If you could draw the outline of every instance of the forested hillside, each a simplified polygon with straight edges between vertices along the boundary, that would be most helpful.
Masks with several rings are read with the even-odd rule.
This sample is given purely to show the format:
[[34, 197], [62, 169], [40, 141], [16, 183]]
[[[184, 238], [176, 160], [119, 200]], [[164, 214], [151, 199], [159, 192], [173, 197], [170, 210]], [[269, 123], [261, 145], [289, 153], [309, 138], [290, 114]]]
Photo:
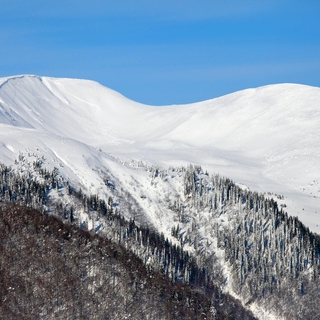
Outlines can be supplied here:
[[238, 302], [214, 287], [206, 286], [204, 291], [180, 282], [173, 282], [159, 272], [154, 272], [150, 266], [143, 264], [141, 260], [122, 246], [69, 224], [63, 224], [60, 220], [24, 206], [2, 203], [0, 207], [0, 250], [1, 254], [0, 267], [0, 319], [7, 319], [156, 319], [254, 319]]
[[[3, 250], [19, 250], [26, 247], [40, 255], [38, 260], [45, 261], [44, 247], [40, 250], [38, 245], [42, 240], [35, 240], [28, 246], [23, 240], [32, 237], [45, 237], [46, 226], [54, 222], [63, 231], [65, 227], [88, 238], [90, 243], [100, 242], [91, 250], [78, 244], [67, 252], [64, 248], [68, 231], [64, 231], [62, 238], [52, 231], [44, 241], [63, 243], [58, 251], [63, 257], [56, 258], [67, 261], [69, 252], [72, 258], [78, 255], [76, 247], [80, 250], [77, 264], [71, 268], [75, 278], [82, 274], [84, 278], [78, 283], [91, 283], [85, 280], [91, 266], [96, 272], [91, 281], [101, 283], [98, 292], [103, 292], [106, 278], [98, 281], [94, 277], [100, 277], [100, 260], [90, 253], [104, 246], [119, 246], [132, 261], [139, 261], [147, 274], [151, 273], [173, 286], [177, 286], [206, 297], [208, 305], [202, 307], [205, 314], [217, 314], [218, 319], [228, 317], [243, 319], [252, 317], [236, 301], [223, 292], [227, 290], [238, 295], [246, 306], [254, 309], [257, 304], [276, 317], [287, 319], [312, 319], [320, 312], [317, 302], [320, 297], [319, 287], [320, 243], [319, 236], [312, 233], [296, 218], [289, 217], [270, 196], [255, 193], [241, 188], [228, 179], [206, 173], [198, 165], [165, 170], [158, 167], [148, 168], [151, 184], [160, 184], [161, 179], [171, 185], [179, 177], [183, 187], [181, 195], [177, 192], [168, 197], [164, 204], [176, 222], [172, 226], [169, 239], [163, 234], [159, 234], [153, 225], [144, 224], [140, 221], [126, 220], [113, 204], [117, 193], [111, 194], [107, 203], [96, 195], [88, 195], [73, 187], [59, 175], [57, 170], [51, 172], [42, 167], [41, 161], [35, 161], [28, 169], [19, 174], [11, 168], [2, 165], [0, 187], [3, 206], [3, 226], [4, 235], [2, 244], [9, 243]], [[41, 268], [32, 264], [38, 259], [29, 259], [33, 254], [26, 254], [24, 263], [32, 269]], [[7, 206], [11, 201], [47, 213], [41, 215], [24, 207]], [[88, 217], [97, 222], [96, 227], [90, 228], [83, 217]], [[51, 312], [71, 312], [70, 305]], [[22, 211], [21, 217], [28, 216], [33, 222], [16, 219]], [[133, 207], [129, 197], [127, 206], [136, 212], [140, 207]], [[126, 289], [130, 293], [131, 288], [124, 287], [119, 301], [124, 298]], [[186, 308], [181, 314], [194, 307], [182, 304], [181, 309]], [[3, 260], [2, 270], [6, 269], [6, 264], [12, 262]], [[86, 299], [77, 297], [77, 306]], [[21, 238], [15, 239], [18, 230], [22, 231]], [[38, 219], [42, 220], [41, 227], [37, 227]], [[53, 251], [48, 243], [45, 250]], [[49, 279], [57, 277], [50, 273]], [[168, 320], [173, 315], [168, 311]], [[86, 312], [93, 312], [92, 306]], [[9, 218], [4, 218], [8, 211]], [[26, 294], [19, 291], [17, 295]], [[147, 312], [142, 316], [148, 318]], [[0, 275], [5, 276], [4, 270]]]
[[[224, 259], [231, 268], [229, 280], [234, 291], [242, 297], [244, 303], [250, 306], [253, 302], [263, 305], [266, 310], [272, 310], [277, 317], [282, 317], [286, 319], [315, 319], [320, 313], [319, 302], [320, 296], [320, 236], [311, 232], [295, 217], [290, 217], [278, 206], [277, 202], [267, 196], [246, 190], [243, 190], [228, 179], [216, 177], [209, 179], [204, 179], [200, 169], [189, 167], [186, 176], [185, 194], [192, 194], [189, 201], [189, 206], [195, 208], [198, 213], [198, 229], [211, 222], [213, 235], [217, 242], [217, 247], [224, 251]], [[200, 216], [207, 211], [207, 216]]]
[[[1, 258], [0, 269], [1, 293], [1, 318], [38, 319], [62, 318], [121, 319], [254, 319], [253, 315], [242, 307], [239, 301], [222, 292], [220, 287], [214, 284], [206, 270], [199, 267], [193, 258], [152, 229], [135, 226], [134, 221], [127, 221], [95, 196], [88, 197], [74, 190], [66, 182], [60, 181], [55, 172], [49, 172], [41, 169], [39, 163], [34, 162], [33, 167], [34, 173], [38, 173], [41, 181], [37, 181], [31, 171], [19, 176], [6, 166], [1, 166], [0, 243]], [[87, 231], [79, 227], [79, 214], [73, 207], [62, 207], [60, 202], [54, 202], [48, 195], [59, 187], [68, 189], [69, 196], [74, 198], [75, 203], [90, 211], [95, 211], [105, 222], [105, 234], [111, 234], [110, 238]], [[31, 208], [43, 209], [50, 205], [51, 216]], [[158, 259], [158, 263], [149, 262], [150, 256]], [[61, 218], [55, 218], [52, 214]], [[139, 254], [140, 258], [134, 252]]]

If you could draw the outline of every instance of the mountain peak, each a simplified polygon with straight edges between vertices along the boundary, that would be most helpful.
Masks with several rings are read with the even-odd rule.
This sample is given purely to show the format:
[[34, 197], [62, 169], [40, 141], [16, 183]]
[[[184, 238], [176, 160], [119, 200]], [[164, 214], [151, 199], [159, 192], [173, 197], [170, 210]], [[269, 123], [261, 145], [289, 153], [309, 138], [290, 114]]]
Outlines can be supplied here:
[[[320, 176], [319, 162], [320, 148], [320, 88], [295, 84], [278, 84], [240, 91], [210, 100], [187, 105], [156, 107], [139, 104], [96, 82], [87, 80], [54, 78], [31, 75], [20, 75], [0, 79], [0, 136], [3, 146], [10, 145], [17, 153], [22, 148], [35, 148], [39, 145], [47, 146], [48, 158], [61, 154], [62, 143], [68, 143], [71, 149], [89, 152], [98, 149], [123, 159], [137, 159], [166, 166], [192, 163], [199, 164], [212, 172], [218, 172], [248, 186], [254, 190], [282, 194], [287, 197], [288, 207], [293, 215], [297, 215], [315, 231], [319, 231], [320, 219], [316, 213], [318, 205], [317, 199], [320, 195], [318, 176]], [[13, 159], [16, 155], [7, 148], [3, 147], [3, 159]], [[86, 169], [79, 167], [79, 174]], [[88, 184], [97, 183], [89, 179]]]

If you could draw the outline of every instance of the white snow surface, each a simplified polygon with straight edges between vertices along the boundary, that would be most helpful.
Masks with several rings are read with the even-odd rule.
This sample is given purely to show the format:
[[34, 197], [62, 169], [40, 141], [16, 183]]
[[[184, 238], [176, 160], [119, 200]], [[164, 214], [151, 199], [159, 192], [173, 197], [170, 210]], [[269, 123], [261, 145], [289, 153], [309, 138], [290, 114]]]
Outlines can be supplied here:
[[296, 216], [313, 231], [320, 233], [320, 88], [294, 84], [279, 84], [244, 90], [214, 99], [193, 104], [157, 107], [145, 105], [129, 100], [120, 94], [93, 81], [73, 79], [62, 79], [25, 75], [0, 79], [0, 162], [11, 165], [21, 152], [30, 152], [45, 156], [48, 168], [58, 167], [59, 171], [79, 187], [92, 193], [104, 193], [105, 184], [98, 171], [109, 172], [120, 181], [122, 186], [132, 188], [141, 204], [150, 214], [150, 219], [167, 231], [171, 228], [171, 219], [161, 219], [154, 204], [161, 195], [155, 195], [160, 190], [143, 190], [149, 193], [148, 203], [133, 186], [137, 181], [143, 187], [147, 175], [122, 165], [115, 158], [125, 161], [132, 159], [149, 164], [156, 164], [164, 167], [185, 165], [190, 163], [202, 165], [203, 170], [225, 176], [254, 191], [283, 195], [285, 199], [279, 200], [280, 204], [287, 204], [285, 210], [291, 215]]

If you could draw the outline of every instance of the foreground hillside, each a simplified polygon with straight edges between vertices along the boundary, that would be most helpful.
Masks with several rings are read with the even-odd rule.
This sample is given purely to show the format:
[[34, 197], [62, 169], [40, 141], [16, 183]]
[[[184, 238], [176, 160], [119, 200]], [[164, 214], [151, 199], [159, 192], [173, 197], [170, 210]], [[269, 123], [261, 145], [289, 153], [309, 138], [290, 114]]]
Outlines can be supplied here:
[[255, 319], [237, 301], [226, 295], [217, 293], [213, 287], [207, 294], [182, 283], [174, 283], [167, 278], [144, 265], [140, 259], [121, 246], [73, 226], [64, 224], [59, 220], [26, 207], [1, 203], [0, 208], [0, 250], [1, 254], [0, 267], [0, 319], [7, 319], [236, 319]]
[[[110, 195], [107, 203], [95, 195], [86, 195], [80, 190], [75, 189], [55, 171], [51, 172], [41, 167], [41, 162], [35, 162], [26, 169], [19, 173], [14, 169], [1, 165], [0, 200], [22, 204], [44, 211], [51, 216], [41, 215], [41, 229], [35, 225], [35, 238], [51, 223], [53, 215], [60, 219], [59, 229], [72, 224], [77, 229], [90, 230], [91, 235], [96, 234], [108, 239], [108, 243], [122, 246], [139, 258], [147, 270], [158, 272], [174, 283], [182, 283], [190, 285], [209, 299], [217, 312], [230, 315], [234, 314], [236, 319], [243, 319], [247, 312], [240, 308], [239, 303], [222, 292], [228, 292], [239, 297], [243, 305], [252, 310], [260, 319], [313, 319], [320, 311], [317, 301], [320, 297], [319, 285], [320, 263], [320, 237], [310, 232], [297, 218], [288, 217], [274, 200], [266, 198], [262, 195], [241, 189], [230, 180], [203, 173], [200, 167], [172, 168], [168, 171], [160, 168], [150, 168], [150, 185], [161, 185], [161, 180], [169, 185], [180, 176], [182, 194], [167, 195], [167, 202], [162, 203], [163, 209], [171, 219], [171, 231], [168, 237], [157, 231], [157, 226], [142, 220], [138, 204], [129, 197], [122, 201], [122, 207], [132, 212], [132, 217], [129, 221], [124, 218]], [[34, 230], [28, 221], [21, 222], [19, 216], [21, 211], [24, 218], [24, 210], [10, 210], [10, 221], [4, 222], [3, 251], [8, 250], [12, 247], [21, 251], [25, 246], [25, 240], [16, 237], [18, 230], [26, 228], [26, 238], [29, 239], [28, 230]], [[24, 263], [34, 269], [35, 260], [29, 253]], [[81, 248], [74, 248], [73, 256], [81, 256]], [[10, 261], [3, 260], [3, 269], [10, 268]], [[105, 287], [108, 281], [102, 280], [101, 288]], [[109, 180], [112, 191], [116, 186]], [[31, 211], [28, 219], [34, 219]], [[143, 201], [150, 199], [143, 195]], [[10, 225], [17, 223], [15, 228]], [[33, 243], [30, 250], [34, 250]], [[70, 252], [65, 255], [66, 260]], [[108, 244], [101, 243], [102, 247]], [[97, 266], [98, 273], [101, 268]], [[103, 300], [102, 305], [107, 306]]]

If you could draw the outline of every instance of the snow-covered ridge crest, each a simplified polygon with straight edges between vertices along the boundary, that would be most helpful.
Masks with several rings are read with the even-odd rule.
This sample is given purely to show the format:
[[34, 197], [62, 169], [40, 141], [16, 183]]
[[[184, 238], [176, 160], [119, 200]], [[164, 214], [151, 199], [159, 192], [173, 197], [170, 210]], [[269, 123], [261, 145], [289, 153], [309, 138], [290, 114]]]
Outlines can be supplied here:
[[[167, 166], [191, 163], [200, 164], [206, 170], [219, 173], [260, 192], [269, 192], [283, 195], [284, 199], [279, 201], [287, 206], [286, 210], [292, 215], [296, 215], [314, 231], [320, 232], [319, 198], [320, 192], [320, 88], [293, 84], [280, 84], [245, 90], [214, 99], [188, 105], [157, 107], [148, 106], [129, 100], [120, 94], [93, 81], [74, 79], [60, 79], [30, 75], [23, 75], [0, 79], [0, 139], [1, 161], [8, 164], [16, 158], [19, 151], [41, 150], [46, 158], [62, 163], [66, 175], [72, 173], [71, 179], [92, 191], [100, 188], [99, 177], [90, 173], [93, 167], [104, 166], [110, 171], [115, 170], [108, 154], [124, 159], [134, 159]], [[123, 175], [118, 171], [113, 174]]]

